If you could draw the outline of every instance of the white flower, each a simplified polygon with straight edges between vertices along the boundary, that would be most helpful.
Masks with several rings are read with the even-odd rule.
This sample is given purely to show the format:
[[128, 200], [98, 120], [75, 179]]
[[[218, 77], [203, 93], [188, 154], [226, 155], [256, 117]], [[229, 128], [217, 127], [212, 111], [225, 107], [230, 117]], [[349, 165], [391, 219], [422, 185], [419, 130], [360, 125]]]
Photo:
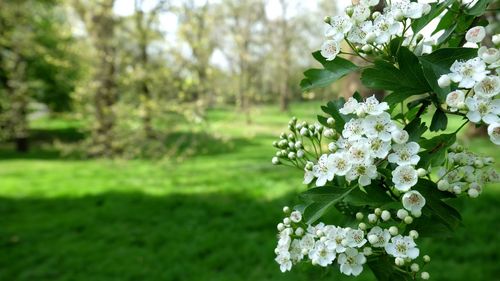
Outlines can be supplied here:
[[393, 0], [392, 2], [391, 0], [391, 5], [390, 9], [393, 14], [397, 14], [399, 13], [408, 18], [417, 19], [421, 17], [424, 13], [424, 8], [425, 8], [424, 4], [422, 4], [414, 2], [410, 2], [410, 0]]
[[374, 20], [373, 24], [374, 28], [373, 30], [376, 36], [375, 42], [379, 44], [384, 44], [388, 42], [392, 36], [396, 34], [400, 31], [401, 27], [401, 23], [394, 20], [394, 18], [387, 15], [381, 15]]
[[413, 214], [418, 213], [420, 213], [426, 202], [425, 198], [417, 191], [413, 190], [405, 193], [402, 198], [403, 207], [409, 211]]
[[348, 100], [339, 111], [342, 114], [347, 115], [353, 113], [355, 113], [357, 108], [359, 107], [359, 104], [357, 100], [352, 97], [351, 96]]
[[481, 81], [490, 72], [486, 68], [485, 64], [482, 60], [478, 58], [474, 58], [467, 61], [455, 61], [452, 65], [450, 69], [452, 71], [449, 75], [450, 79], [454, 82], [459, 83], [458, 87], [471, 89], [475, 84], [475, 83]]
[[469, 111], [466, 116], [471, 122], [478, 123], [482, 120], [487, 124], [491, 124], [496, 122], [500, 122], [500, 118], [498, 116], [500, 113], [500, 100], [498, 99], [493, 100], [485, 98], [481, 98], [476, 96], [472, 97], [467, 97], [464, 103], [468, 106]]
[[351, 163], [356, 164], [364, 163], [368, 161], [370, 157], [370, 152], [369, 147], [368, 140], [364, 138], [360, 139], [352, 142], [352, 146], [349, 149], [347, 155]]
[[337, 252], [337, 253], [341, 253], [345, 251], [345, 247], [342, 243], [342, 242], [346, 237], [346, 229], [340, 227], [336, 227], [332, 226], [332, 227], [328, 228], [325, 232], [327, 239], [326, 243], [329, 248]]
[[366, 186], [370, 184], [372, 179], [375, 179], [377, 176], [377, 169], [375, 165], [366, 163], [362, 163], [360, 164], [354, 164], [351, 169], [346, 175], [346, 179], [349, 181], [354, 181], [352, 180], [358, 179], [358, 182], [360, 186]]
[[493, 123], [488, 126], [488, 133], [492, 142], [497, 145], [500, 145], [500, 123], [496, 122], [497, 123]]
[[358, 22], [362, 22], [366, 20], [370, 15], [370, 9], [368, 6], [357, 4], [359, 5], [355, 5], [354, 8], [353, 13], [351, 17], [354, 21]]
[[499, 60], [500, 58], [500, 52], [498, 49], [494, 48], [488, 48], [485, 46], [482, 47], [478, 49], [478, 55], [485, 63], [490, 64], [495, 62]]
[[374, 157], [383, 159], [387, 156], [391, 147], [391, 145], [390, 141], [383, 141], [382, 139], [378, 138], [372, 138], [368, 140], [368, 143], [370, 150], [371, 155]]
[[364, 237], [364, 233], [362, 230], [356, 229], [350, 229], [347, 231], [346, 238], [346, 246], [355, 248], [359, 248], [363, 246], [367, 241]]
[[380, 103], [375, 97], [376, 96], [372, 96], [367, 98], [365, 102], [363, 104], [363, 110], [366, 114], [373, 115], [379, 115], [383, 113], [385, 111], [389, 109], [388, 103], [384, 102]]
[[383, 229], [378, 226], [374, 226], [370, 231], [367, 236], [370, 243], [373, 247], [385, 247], [391, 237], [391, 235], [387, 229]]
[[446, 75], [441, 75], [438, 80], [438, 83], [439, 87], [443, 88], [449, 86], [451, 83], [451, 81], [448, 75], [444, 74]]
[[482, 41], [485, 37], [486, 33], [485, 28], [482, 26], [477, 26], [468, 30], [465, 36], [466, 40], [469, 42], [474, 43], [478, 43]]
[[419, 162], [420, 158], [417, 154], [420, 148], [417, 142], [410, 142], [405, 144], [396, 144], [392, 145], [392, 150], [393, 148], [394, 153], [389, 154], [388, 158], [388, 162], [395, 163], [398, 165], [415, 165]]
[[407, 142], [409, 138], [409, 135], [407, 131], [400, 129], [396, 129], [391, 133], [393, 141], [398, 144], [403, 144]]
[[348, 34], [347, 39], [348, 40], [353, 43], [362, 44], [366, 44], [367, 42], [367, 38], [368, 34], [372, 33], [373, 27], [373, 25], [371, 21], [366, 21], [358, 25], [355, 25]]
[[300, 245], [300, 240], [298, 239], [294, 239], [291, 244], [290, 247], [289, 251], [290, 255], [290, 259], [294, 262], [298, 262], [302, 260], [304, 256], [304, 254]]
[[340, 46], [338, 42], [334, 40], [326, 40], [321, 47], [321, 55], [328, 61], [334, 60], [337, 55], [339, 54], [340, 50]]
[[339, 254], [338, 262], [340, 265], [340, 270], [343, 274], [348, 275], [358, 276], [363, 270], [362, 265], [366, 263], [366, 258], [363, 254], [358, 252], [357, 250], [352, 248], [347, 248], [345, 253]]
[[494, 97], [498, 94], [500, 93], [500, 78], [497, 76], [487, 76], [482, 80], [474, 86], [474, 91], [478, 96], [486, 98], [490, 98]]
[[292, 263], [289, 252], [288, 254], [281, 254], [276, 257], [275, 260], [280, 266], [280, 270], [283, 272], [290, 271], [292, 267]]
[[297, 223], [301, 221], [302, 219], [302, 214], [298, 211], [293, 211], [290, 215], [290, 220], [295, 223]]
[[342, 16], [336, 16], [332, 17], [329, 25], [326, 30], [325, 35], [328, 37], [332, 37], [334, 41], [339, 41], [343, 39], [344, 38], [344, 34], [348, 33], [351, 29], [353, 25], [353, 24], [350, 18], [345, 15], [340, 15]]
[[329, 265], [335, 260], [336, 256], [336, 254], [334, 250], [328, 248], [323, 242], [319, 241], [317, 241], [314, 247], [309, 254], [309, 257], [314, 264], [317, 264], [323, 267], [325, 267]]
[[391, 239], [391, 243], [388, 243], [385, 247], [386, 252], [394, 257], [399, 258], [407, 258], [414, 259], [419, 256], [419, 249], [417, 248], [415, 243], [411, 237], [398, 235]]
[[333, 154], [332, 159], [332, 166], [333, 172], [337, 175], [342, 176], [346, 175], [349, 170], [351, 169], [352, 165], [348, 158], [346, 153], [344, 152], [338, 152]]
[[392, 176], [393, 176], [392, 180], [395, 185], [396, 189], [400, 190], [401, 191], [407, 191], [418, 182], [418, 176], [417, 172], [412, 166], [408, 165], [403, 165], [405, 166], [399, 166], [392, 172]]
[[358, 119], [354, 118], [350, 120], [344, 125], [344, 129], [342, 132], [342, 136], [350, 141], [361, 139], [364, 132], [363, 124], [362, 119]]
[[395, 130], [396, 127], [391, 119], [390, 115], [386, 112], [382, 112], [382, 114], [375, 116], [369, 116], [363, 120], [363, 124], [365, 129], [365, 133], [368, 137], [373, 138], [377, 137], [384, 141], [390, 141], [392, 137], [391, 132]]
[[463, 91], [459, 90], [456, 90], [449, 93], [446, 98], [446, 104], [450, 107], [450, 111], [457, 111], [461, 104], [463, 104], [465, 100], [465, 94]]
[[304, 251], [308, 253], [314, 248], [315, 244], [314, 236], [311, 234], [307, 234], [303, 236], [300, 241], [300, 246]]
[[334, 176], [334, 172], [332, 168], [333, 166], [333, 155], [329, 155], [323, 154], [318, 161], [318, 162], [313, 168], [313, 173], [316, 178], [317, 178], [316, 182], [316, 186], [323, 186], [325, 185], [327, 181], [331, 181], [332, 180]]

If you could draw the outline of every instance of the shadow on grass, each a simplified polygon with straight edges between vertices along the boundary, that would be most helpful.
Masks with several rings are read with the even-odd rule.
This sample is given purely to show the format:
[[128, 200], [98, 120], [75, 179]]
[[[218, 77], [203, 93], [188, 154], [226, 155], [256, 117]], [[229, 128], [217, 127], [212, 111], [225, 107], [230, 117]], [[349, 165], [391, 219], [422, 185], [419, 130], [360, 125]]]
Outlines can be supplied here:
[[[165, 136], [163, 141], [159, 142], [152, 140], [133, 140], [134, 146], [129, 148], [125, 147], [125, 152], [136, 151], [134, 156], [145, 159], [156, 159], [164, 156], [183, 157], [198, 156], [202, 155], [209, 156], [234, 152], [241, 148], [254, 144], [250, 139], [242, 138], [223, 138], [212, 135], [206, 132], [173, 132]], [[81, 133], [75, 128], [42, 130], [38, 129], [30, 132], [30, 150], [25, 153], [20, 153], [15, 151], [13, 143], [0, 143], [0, 160], [21, 159], [42, 159], [46, 160], [51, 159], [81, 159], [85, 154], [79, 146], [79, 143], [85, 139], [85, 134]], [[60, 145], [69, 148], [73, 147], [73, 149], [69, 149], [70, 153], [65, 156], [59, 148]]]
[[[221, 280], [353, 280], [338, 273], [337, 265], [324, 270], [306, 265], [297, 266], [291, 273], [281, 274], [274, 262], [275, 228], [278, 219], [283, 217], [279, 207], [293, 201], [292, 195], [269, 201], [233, 194], [201, 194], [155, 197], [137, 193], [109, 193], [79, 198], [39, 199], [20, 199], [0, 198], [0, 280], [189, 280]], [[422, 244], [420, 248], [434, 259], [427, 270], [433, 272], [434, 280], [495, 280], [498, 276], [498, 238], [493, 235], [495, 229], [478, 227], [467, 232], [461, 229], [454, 240]], [[498, 200], [487, 196], [486, 201], [472, 206], [468, 214], [487, 211]], [[494, 223], [498, 217], [496, 213], [487, 217], [479, 217], [478, 225]], [[368, 270], [355, 280], [373, 280]]]

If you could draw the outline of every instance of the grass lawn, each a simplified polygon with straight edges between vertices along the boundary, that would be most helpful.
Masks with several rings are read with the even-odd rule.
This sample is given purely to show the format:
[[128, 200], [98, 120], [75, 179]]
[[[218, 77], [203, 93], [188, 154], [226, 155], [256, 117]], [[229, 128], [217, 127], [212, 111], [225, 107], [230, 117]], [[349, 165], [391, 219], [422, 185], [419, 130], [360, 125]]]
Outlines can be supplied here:
[[[270, 165], [270, 160], [274, 152], [271, 142], [286, 125], [291, 115], [314, 117], [319, 111], [318, 103], [305, 103], [292, 106], [291, 114], [283, 114], [270, 107], [254, 108], [252, 124], [245, 124], [245, 117], [228, 110], [215, 110], [209, 113], [210, 124], [209, 131], [215, 137], [206, 143], [198, 155], [178, 161], [118, 160], [75, 160], [58, 158], [56, 153], [48, 148], [35, 149], [25, 156], [3, 151], [0, 155], [0, 280], [12, 281], [17, 280], [180, 280], [226, 281], [249, 280], [353, 280], [339, 275], [337, 267], [325, 270], [305, 265], [298, 266], [290, 273], [282, 274], [274, 261], [275, 225], [282, 218], [281, 207], [297, 202], [296, 194], [305, 188], [301, 184], [302, 172]], [[458, 230], [453, 239], [420, 242], [421, 253], [431, 255], [432, 261], [426, 270], [430, 271], [433, 280], [500, 280], [500, 237], [497, 229], [500, 219], [500, 185], [490, 185], [478, 199], [465, 201], [462, 207], [465, 227]], [[36, 126], [50, 129], [71, 139], [76, 133], [74, 124], [55, 120], [42, 122]], [[498, 149], [484, 139], [468, 140], [471, 150], [493, 156], [500, 163]], [[374, 280], [367, 269], [358, 280]], [[459, 120], [451, 120], [453, 126], [458, 126]]]

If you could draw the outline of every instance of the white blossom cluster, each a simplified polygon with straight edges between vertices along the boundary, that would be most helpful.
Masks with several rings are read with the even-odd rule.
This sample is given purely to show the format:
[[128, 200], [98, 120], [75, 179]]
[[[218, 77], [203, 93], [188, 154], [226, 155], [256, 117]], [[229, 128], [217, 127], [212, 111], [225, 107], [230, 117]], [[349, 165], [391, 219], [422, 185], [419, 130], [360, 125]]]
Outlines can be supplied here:
[[[472, 59], [465, 61], [455, 61], [450, 69], [451, 73], [443, 75], [439, 78], [438, 83], [441, 87], [446, 87], [454, 83], [457, 89], [449, 93], [446, 98], [446, 104], [450, 112], [463, 112], [470, 121], [477, 124], [483, 122], [488, 125], [488, 133], [492, 142], [500, 146], [500, 100], [496, 98], [500, 92], [500, 78], [498, 75], [500, 71], [500, 50], [497, 48], [490, 48], [483, 46], [478, 49], [478, 56]], [[480, 42], [484, 39], [485, 35], [484, 27], [479, 26], [471, 29], [467, 32], [466, 37], [467, 41], [474, 44]]]
[[500, 182], [500, 177], [492, 166], [493, 162], [493, 157], [481, 157], [464, 150], [462, 146], [454, 144], [449, 150], [446, 163], [438, 170], [437, 175], [439, 176], [438, 187], [439, 190], [452, 192], [456, 194], [467, 193], [470, 197], [474, 198], [478, 197], [485, 183]]
[[[391, 41], [394, 36], [407, 36], [405, 45], [416, 45], [415, 40], [418, 38], [412, 35], [408, 27], [411, 20], [420, 18], [431, 10], [431, 6], [425, 3], [413, 2], [409, 0], [392, 0], [382, 13], [376, 11], [372, 13], [372, 7], [377, 6], [381, 0], [360, 0], [358, 3], [347, 8], [344, 15], [329, 17], [325, 19], [327, 26], [325, 32], [326, 39], [321, 48], [321, 54], [327, 60], [333, 60], [340, 53], [342, 40], [344, 40], [353, 47], [367, 53], [384, 49], [383, 45]], [[420, 36], [420, 45], [424, 44]]]
[[425, 175], [425, 170], [421, 169], [417, 170], [415, 166], [420, 160], [418, 153], [421, 147], [415, 142], [408, 142], [409, 136], [407, 132], [397, 127], [396, 123], [392, 120], [390, 114], [386, 112], [390, 107], [384, 102], [380, 103], [373, 95], [364, 102], [358, 102], [355, 98], [350, 98], [339, 111], [341, 114], [352, 117], [345, 125], [341, 134], [336, 141], [329, 143], [330, 154], [322, 154], [316, 164], [309, 163], [305, 168], [304, 184], [308, 184], [315, 180], [315, 186], [324, 186], [328, 181], [332, 181], [335, 176], [344, 176], [347, 181], [352, 182], [357, 181], [360, 187], [370, 185], [372, 180], [378, 178], [377, 166], [386, 160], [396, 166], [392, 173], [392, 180], [396, 189], [402, 192], [407, 192], [417, 183], [419, 175]]
[[[298, 211], [290, 212], [289, 208], [285, 206], [284, 211], [288, 215], [277, 227], [279, 232], [277, 246], [275, 250], [276, 256], [275, 260], [280, 266], [282, 273], [291, 270], [292, 266], [302, 261], [308, 260], [314, 265], [325, 267], [338, 264], [340, 268], [340, 272], [346, 275], [358, 276], [363, 270], [363, 266], [367, 261], [367, 256], [385, 253], [395, 258], [395, 265], [402, 266], [415, 259], [421, 254], [414, 241], [418, 236], [418, 232], [411, 230], [407, 236], [399, 235], [398, 227], [394, 226], [384, 229], [377, 225], [378, 220], [390, 220], [390, 213], [377, 208], [374, 214], [368, 215], [370, 227], [362, 221], [357, 229], [347, 228], [321, 223], [314, 225], [307, 225], [302, 220], [302, 214]], [[404, 210], [398, 210], [397, 218], [408, 218], [408, 213]], [[413, 272], [417, 272], [420, 268], [418, 264], [414, 263], [410, 266]], [[363, 213], [358, 213], [356, 218], [363, 220]], [[424, 261], [429, 262], [430, 258], [424, 255]], [[429, 275], [427, 272], [422, 272], [423, 276]]]

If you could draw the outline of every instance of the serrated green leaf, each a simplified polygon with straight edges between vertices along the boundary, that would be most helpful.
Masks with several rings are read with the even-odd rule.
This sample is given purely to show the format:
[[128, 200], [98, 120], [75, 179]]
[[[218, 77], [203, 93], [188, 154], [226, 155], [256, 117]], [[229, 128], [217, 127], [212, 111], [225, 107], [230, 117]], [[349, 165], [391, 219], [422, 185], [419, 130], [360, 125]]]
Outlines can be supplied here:
[[301, 89], [304, 91], [308, 91], [316, 88], [320, 88], [325, 87], [330, 85], [334, 82], [346, 75], [358, 69], [356, 65], [349, 61], [340, 57], [336, 57], [333, 61], [328, 61], [322, 57], [319, 51], [313, 53], [313, 57], [319, 62], [323, 65], [324, 69], [310, 69], [304, 72], [305, 77], [300, 83]]
[[425, 78], [417, 57], [406, 47], [401, 47], [399, 51], [398, 60], [399, 69], [390, 63], [383, 61], [376, 61], [373, 66], [364, 70], [361, 79], [362, 83], [367, 87], [373, 89], [386, 90], [393, 91], [384, 100], [390, 105], [400, 102], [411, 96], [425, 93], [430, 91], [431, 89]]
[[447, 116], [442, 110], [438, 108], [433, 115], [430, 127], [430, 131], [435, 132], [442, 130], [444, 130], [447, 128], [448, 120]]
[[431, 4], [431, 9], [429, 13], [416, 20], [413, 21], [411, 25], [412, 30], [416, 33], [423, 29], [423, 28], [439, 15], [450, 5], [455, 1], [453, 0], [447, 0], [442, 3], [437, 3]]
[[327, 211], [351, 192], [354, 190], [351, 188], [342, 188], [334, 186], [324, 186], [322, 187], [317, 187], [304, 192], [300, 194], [300, 198], [306, 202], [309, 203], [306, 207], [303, 213], [304, 219], [308, 225], [309, 224], [313, 223], [323, 216]]
[[421, 122], [421, 118], [415, 118], [403, 128], [408, 132], [409, 136], [409, 141], [413, 141], [418, 142], [423, 134], [427, 130], [427, 126], [423, 123]]

